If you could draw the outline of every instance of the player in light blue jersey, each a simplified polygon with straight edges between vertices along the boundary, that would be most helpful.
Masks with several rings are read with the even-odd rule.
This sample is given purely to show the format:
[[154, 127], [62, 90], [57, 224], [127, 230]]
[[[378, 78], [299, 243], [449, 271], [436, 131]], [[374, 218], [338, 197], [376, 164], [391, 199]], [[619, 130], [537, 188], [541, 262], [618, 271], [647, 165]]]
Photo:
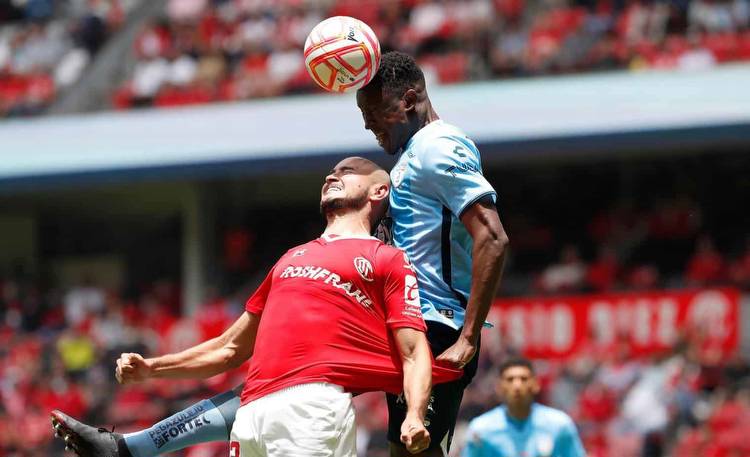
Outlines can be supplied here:
[[536, 403], [534, 399], [540, 389], [531, 362], [525, 359], [518, 358], [505, 361], [501, 367], [497, 387], [498, 392], [503, 400], [503, 404], [471, 420], [467, 434], [467, 440], [462, 457], [585, 457], [585, 452], [575, 425], [570, 417], [562, 411]]
[[[464, 369], [464, 378], [434, 387], [425, 423], [431, 437], [431, 446], [419, 456], [447, 456], [464, 390], [476, 372], [480, 333], [500, 279], [508, 240], [495, 207], [496, 192], [483, 176], [479, 150], [462, 131], [439, 118], [428, 97], [423, 73], [411, 56], [391, 51], [382, 56], [379, 69], [372, 81], [357, 92], [357, 102], [368, 130], [372, 131], [387, 154], [401, 154], [391, 173], [392, 187], [390, 198], [393, 242], [410, 256], [418, 278], [422, 309], [428, 328], [427, 335], [432, 351], [438, 361]], [[215, 441], [229, 435], [239, 404], [238, 389], [204, 401], [146, 429], [125, 436], [88, 426], [61, 414], [57, 418], [74, 437], [96, 451], [92, 455], [108, 457], [149, 457], [177, 450], [199, 442]], [[403, 397], [388, 395], [390, 454], [395, 457], [411, 455], [399, 439], [407, 407]], [[215, 419], [192, 428], [197, 409]]]
[[488, 205], [496, 199], [495, 191], [482, 174], [479, 152], [474, 144], [461, 130], [441, 120], [435, 120], [418, 131], [405, 145], [398, 161], [391, 173], [393, 188], [390, 204], [393, 243], [416, 257], [418, 264], [428, 266], [417, 270], [424, 316], [428, 320], [438, 322], [457, 330], [462, 327], [471, 289], [473, 240], [467, 228], [461, 221], [461, 216], [477, 202], [483, 201]]
[[[426, 420], [432, 438], [431, 447], [420, 456], [447, 456], [464, 390], [476, 372], [481, 330], [501, 276], [508, 241], [495, 206], [496, 192], [483, 176], [480, 154], [474, 143], [458, 128], [440, 119], [429, 100], [423, 74], [413, 58], [403, 53], [390, 52], [383, 55], [378, 72], [372, 81], [357, 92], [357, 103], [362, 113], [366, 128], [373, 133], [387, 154], [400, 154], [391, 174], [392, 186], [390, 204], [393, 243], [407, 253], [414, 264], [419, 284], [422, 310], [428, 329], [428, 339], [437, 361], [464, 368], [464, 378], [434, 387]], [[407, 412], [403, 397], [387, 395], [389, 411], [389, 437], [392, 457], [409, 455], [399, 439], [399, 425]]]

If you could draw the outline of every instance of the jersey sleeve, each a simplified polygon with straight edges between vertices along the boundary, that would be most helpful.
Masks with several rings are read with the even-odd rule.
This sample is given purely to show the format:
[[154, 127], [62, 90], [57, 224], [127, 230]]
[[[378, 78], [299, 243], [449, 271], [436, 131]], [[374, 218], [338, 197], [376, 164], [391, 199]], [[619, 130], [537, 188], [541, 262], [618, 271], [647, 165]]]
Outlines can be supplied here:
[[443, 137], [432, 141], [422, 160], [423, 170], [427, 175], [423, 178], [431, 187], [434, 193], [445, 207], [449, 208], [453, 214], [460, 217], [465, 209], [484, 197], [488, 196], [492, 198], [493, 203], [496, 199], [496, 191], [485, 178], [482, 173], [480, 158], [477, 150], [455, 139]]
[[555, 455], [562, 457], [585, 457], [586, 453], [575, 425], [572, 420], [569, 419], [560, 430], [560, 432], [555, 445]]
[[261, 284], [246, 302], [245, 306], [245, 310], [253, 314], [261, 315], [265, 306], [268, 296], [270, 292], [273, 279], [273, 275], [277, 265], [273, 266]]
[[382, 280], [383, 300], [387, 324], [390, 329], [407, 327], [426, 332], [426, 326], [423, 319], [416, 276], [413, 267], [406, 254], [395, 248], [381, 249], [382, 264], [379, 268]]

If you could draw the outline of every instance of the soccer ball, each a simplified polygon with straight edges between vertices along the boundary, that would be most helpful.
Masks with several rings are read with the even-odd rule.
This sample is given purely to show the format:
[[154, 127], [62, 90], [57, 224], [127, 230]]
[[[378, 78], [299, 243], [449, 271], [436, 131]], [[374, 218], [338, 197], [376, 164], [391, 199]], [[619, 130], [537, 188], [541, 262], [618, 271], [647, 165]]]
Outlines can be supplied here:
[[380, 46], [377, 37], [368, 25], [357, 19], [345, 16], [335, 16], [327, 19], [316, 25], [307, 37], [304, 48], [304, 54], [306, 67], [313, 80], [322, 88], [331, 92], [346, 92], [356, 90], [369, 83], [377, 71], [380, 61]]

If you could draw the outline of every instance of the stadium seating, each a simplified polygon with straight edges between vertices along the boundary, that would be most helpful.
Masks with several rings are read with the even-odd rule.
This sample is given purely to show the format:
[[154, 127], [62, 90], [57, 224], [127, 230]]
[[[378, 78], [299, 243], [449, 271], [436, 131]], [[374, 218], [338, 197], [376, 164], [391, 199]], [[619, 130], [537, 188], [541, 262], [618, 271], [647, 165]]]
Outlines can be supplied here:
[[24, 2], [1, 2], [0, 7], [0, 117], [23, 116], [41, 114], [55, 100], [59, 93], [74, 84], [108, 38], [117, 32], [128, 14], [141, 0], [110, 0], [95, 2], [80, 0], [64, 2], [54, 2], [50, 0], [35, 0]]
[[[202, 398], [228, 389], [244, 381], [243, 369], [202, 382], [158, 381], [130, 387], [116, 386], [112, 374], [112, 361], [122, 352], [132, 351], [150, 354], [174, 351], [218, 334], [238, 316], [255, 277], [264, 275], [264, 266], [273, 262], [273, 247], [251, 242], [273, 236], [232, 226], [225, 234], [222, 266], [228, 273], [240, 278], [236, 294], [210, 298], [192, 318], [180, 315], [179, 289], [174, 282], [160, 281], [127, 296], [88, 282], [62, 291], [21, 274], [0, 276], [0, 378], [4, 379], [0, 397], [0, 455], [33, 455], [43, 448], [45, 455], [61, 455], [60, 440], [53, 441], [47, 414], [54, 407], [96, 424], [115, 425], [120, 432], [136, 429]], [[544, 386], [541, 400], [570, 412], [577, 423], [591, 457], [638, 455], [647, 446], [659, 446], [677, 456], [731, 455], [729, 451], [748, 453], [742, 433], [750, 419], [750, 364], [738, 357], [720, 361], [697, 333], [684, 335], [680, 342], [663, 354], [640, 356], [617, 341], [606, 347], [592, 346], [571, 360], [539, 360], [537, 366]], [[700, 208], [684, 197], [656, 199], [652, 210], [641, 214], [617, 205], [588, 221], [589, 232], [577, 243], [560, 246], [560, 260], [520, 270], [536, 280], [522, 282], [529, 287], [512, 291], [526, 296], [683, 287], [731, 286], [750, 291], [750, 241], [744, 250], [733, 248], [744, 240], [721, 244], [737, 254], [730, 257], [703, 231], [699, 218]], [[461, 432], [469, 419], [496, 403], [493, 389], [494, 369], [512, 349], [489, 337], [483, 343], [479, 374], [465, 395], [456, 442], [458, 449], [464, 438]], [[360, 444], [368, 448], [367, 456], [387, 455], [385, 432], [387, 416], [382, 396], [373, 394], [356, 399], [361, 415]], [[529, 232], [527, 244], [518, 243], [516, 255], [529, 257], [534, 249], [555, 249], [546, 230], [510, 219], [508, 223], [510, 233]], [[688, 247], [677, 266], [658, 256], [644, 264], [638, 251], [656, 241], [665, 247], [674, 242]], [[178, 455], [226, 456], [226, 444], [211, 444]], [[656, 406], [641, 401], [644, 395], [657, 395], [663, 402]], [[656, 433], [637, 424], [657, 418]], [[588, 255], [578, 247], [592, 244], [599, 247]], [[12, 428], [21, 423], [28, 432], [21, 437]], [[510, 284], [518, 274], [514, 266], [507, 279]], [[252, 251], [252, 263], [246, 251]]]
[[[415, 54], [436, 83], [447, 84], [479, 79], [615, 69], [697, 69], [747, 58], [748, 2], [739, 0], [724, 8], [696, 0], [676, 6], [664, 1], [623, 5], [617, 2], [461, 1], [436, 2], [424, 1], [353, 2], [345, 0], [306, 3], [288, 2], [265, 3], [224, 1], [200, 2], [200, 7], [180, 6], [183, 1], [173, 0], [163, 22], [146, 25], [133, 51], [140, 59], [131, 79], [115, 92], [112, 104], [120, 109], [142, 106], [166, 106], [273, 96], [317, 90], [305, 74], [300, 53], [307, 31], [319, 20], [330, 15], [345, 14], [358, 17], [369, 23], [381, 38], [383, 49], [399, 49]], [[142, 43], [157, 36], [160, 44], [150, 53], [143, 53]], [[725, 24], [719, 19], [728, 7], [735, 11], [733, 22]], [[197, 2], [183, 0], [188, 6]]]
[[[468, 81], [613, 70], [698, 70], [750, 59], [750, 0], [619, 1], [541, 0], [168, 0], [162, 15], [139, 19], [137, 37], [128, 47], [129, 72], [100, 109], [164, 108], [318, 92], [304, 69], [300, 53], [307, 31], [323, 17], [340, 14], [357, 16], [369, 23], [381, 38], [384, 49], [402, 49], [417, 56], [431, 84], [456, 84]], [[236, 386], [245, 379], [244, 368], [203, 382], [167, 380], [126, 387], [115, 385], [112, 363], [121, 352], [160, 353], [177, 350], [218, 334], [242, 312], [244, 300], [280, 252], [307, 233], [320, 233], [317, 210], [309, 218], [295, 200], [273, 208], [244, 207], [244, 202], [231, 207], [231, 225], [217, 225], [209, 269], [223, 291], [205, 300], [194, 316], [181, 315], [180, 285], [172, 278], [156, 281], [128, 278], [122, 290], [110, 290], [92, 281], [62, 288], [49, 264], [57, 258], [40, 242], [41, 271], [0, 270], [0, 457], [63, 456], [63, 444], [52, 438], [48, 412], [56, 407], [97, 426], [116, 426], [119, 433], [139, 429], [194, 402]], [[723, 156], [711, 155], [707, 161], [727, 164], [726, 176], [685, 160], [662, 170], [649, 161], [640, 172], [630, 163], [575, 171], [561, 167], [557, 177], [550, 170], [518, 168], [494, 180], [492, 166], [484, 170], [498, 186], [503, 223], [511, 237], [511, 251], [501, 289], [502, 298], [577, 296], [672, 289], [680, 291], [719, 287], [741, 290], [744, 302], [750, 292], [750, 239], [740, 203], [747, 200], [740, 178], [748, 175]], [[617, 338], [606, 347], [590, 342], [573, 358], [535, 361], [544, 387], [540, 400], [569, 412], [575, 420], [591, 457], [661, 455], [714, 457], [750, 454], [750, 362], [742, 352], [726, 358], [698, 331], [686, 331], [664, 353], [638, 354]], [[144, 0], [27, 0], [0, 3], [0, 118], [42, 114], [76, 84], [102, 48], [124, 30], [128, 17]], [[497, 366], [514, 349], [499, 334], [483, 339], [478, 376], [465, 393], [453, 454], [461, 450], [467, 421], [497, 403], [493, 386]], [[359, 445], [369, 457], [387, 456], [386, 407], [381, 394], [358, 396]], [[196, 457], [227, 456], [226, 443], [199, 446], [175, 455]], [[166, 239], [178, 245], [178, 234], [170, 232], [115, 249], [148, 249]], [[40, 223], [38, 231], [58, 232], [54, 223]], [[144, 264], [129, 258], [126, 275]], [[85, 221], [76, 226], [84, 239], [89, 229]], [[102, 244], [118, 242], [105, 233], [98, 237]], [[73, 243], [61, 232], [61, 250]], [[601, 182], [623, 180], [607, 188]]]
[[[317, 90], [302, 66], [301, 50], [307, 33], [323, 17], [340, 14], [354, 15], [368, 22], [381, 38], [383, 50], [397, 49], [416, 54], [434, 83], [448, 84], [471, 80], [619, 69], [674, 69], [695, 70], [729, 62], [750, 59], [750, 7], [747, 0], [709, 2], [698, 0], [675, 3], [664, 0], [645, 2], [506, 0], [447, 1], [403, 0], [354, 2], [350, 0], [254, 2], [234, 0], [170, 0], [162, 17], [145, 18], [131, 51], [135, 63], [125, 83], [115, 89], [106, 108], [126, 109], [145, 106], [164, 107], [275, 96]], [[118, 32], [127, 14], [141, 0], [114, 0], [92, 3], [79, 0], [65, 3], [68, 7], [52, 7], [53, 2], [38, 0], [21, 9], [8, 5], [0, 14], [0, 49], [0, 116], [41, 114], [64, 89], [75, 83], [107, 38]]]

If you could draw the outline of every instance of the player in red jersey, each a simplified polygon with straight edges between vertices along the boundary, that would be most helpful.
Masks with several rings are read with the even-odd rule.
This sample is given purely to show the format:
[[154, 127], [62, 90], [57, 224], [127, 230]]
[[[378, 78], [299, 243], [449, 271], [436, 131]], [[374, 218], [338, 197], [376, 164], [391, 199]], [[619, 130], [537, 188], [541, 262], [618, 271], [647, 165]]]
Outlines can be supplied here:
[[[411, 452], [421, 452], [431, 441], [423, 422], [432, 380], [432, 356], [426, 339], [414, 269], [405, 254], [369, 235], [386, 210], [390, 186], [388, 174], [370, 160], [349, 157], [338, 164], [326, 178], [321, 195], [321, 209], [328, 222], [323, 236], [286, 252], [246, 304], [246, 312], [221, 336], [176, 354], [146, 359], [137, 354], [126, 354], [118, 360], [116, 375], [122, 383], [142, 381], [149, 378], [205, 378], [238, 366], [252, 356], [231, 436], [232, 453], [236, 456], [284, 456], [293, 455], [356, 456], [355, 433], [351, 394], [371, 391], [404, 392], [409, 410], [401, 428], [401, 440]], [[460, 371], [435, 366], [435, 381], [445, 381], [460, 378]], [[79, 456], [88, 453], [71, 442]]]

